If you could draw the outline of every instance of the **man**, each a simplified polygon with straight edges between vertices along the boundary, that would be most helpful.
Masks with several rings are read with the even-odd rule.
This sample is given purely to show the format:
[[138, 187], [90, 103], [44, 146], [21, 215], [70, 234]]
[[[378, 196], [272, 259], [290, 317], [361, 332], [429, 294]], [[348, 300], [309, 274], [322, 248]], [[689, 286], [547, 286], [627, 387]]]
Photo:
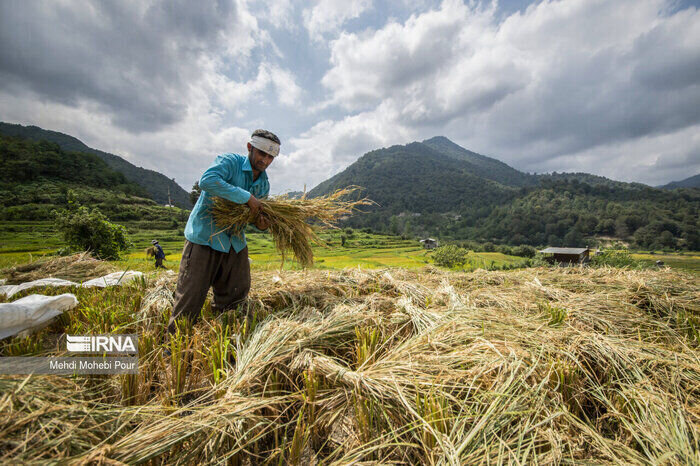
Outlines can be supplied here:
[[163, 265], [163, 260], [164, 260], [166, 256], [162, 248], [159, 244], [157, 240], [152, 240], [152, 243], [155, 249], [155, 268], [162, 267], [160, 268], [165, 268]]
[[260, 214], [261, 205], [258, 199], [266, 197], [269, 192], [269, 181], [265, 171], [279, 153], [280, 141], [276, 135], [266, 130], [255, 130], [247, 144], [248, 156], [226, 154], [218, 156], [215, 161], [204, 173], [199, 181], [201, 194], [190, 215], [185, 230], [186, 239], [181, 260], [173, 309], [168, 329], [171, 334], [175, 331], [175, 321], [181, 317], [187, 317], [194, 321], [198, 318], [210, 287], [213, 286], [214, 296], [211, 310], [222, 312], [235, 307], [246, 299], [250, 286], [250, 268], [246, 239], [243, 232], [240, 237], [217, 227], [209, 211], [215, 196], [240, 204], [247, 204], [256, 219], [254, 223], [258, 229], [265, 230], [270, 226], [266, 216]]

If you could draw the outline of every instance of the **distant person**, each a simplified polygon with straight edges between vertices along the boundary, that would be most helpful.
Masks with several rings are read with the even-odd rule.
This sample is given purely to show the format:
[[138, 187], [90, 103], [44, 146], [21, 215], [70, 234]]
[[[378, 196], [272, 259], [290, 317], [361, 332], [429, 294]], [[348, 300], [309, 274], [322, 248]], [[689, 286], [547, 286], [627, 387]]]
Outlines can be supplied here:
[[175, 332], [175, 321], [182, 316], [194, 321], [198, 318], [210, 287], [213, 286], [214, 296], [211, 309], [218, 314], [236, 307], [246, 300], [251, 284], [247, 244], [244, 232], [240, 237], [227, 230], [218, 231], [209, 209], [212, 205], [214, 195], [239, 204], [247, 204], [255, 220], [254, 225], [261, 230], [269, 228], [269, 221], [264, 215], [260, 215], [261, 205], [258, 199], [266, 197], [269, 192], [269, 181], [265, 171], [279, 153], [280, 139], [269, 131], [259, 129], [254, 131], [247, 145], [248, 156], [229, 153], [218, 156], [210, 167], [204, 172], [199, 181], [201, 194], [190, 215], [184, 232], [186, 239], [181, 260], [173, 309], [168, 328], [169, 333]]
[[152, 240], [152, 243], [155, 249], [155, 268], [165, 268], [163, 264], [163, 260], [164, 260], [166, 256], [162, 248], [157, 240]]

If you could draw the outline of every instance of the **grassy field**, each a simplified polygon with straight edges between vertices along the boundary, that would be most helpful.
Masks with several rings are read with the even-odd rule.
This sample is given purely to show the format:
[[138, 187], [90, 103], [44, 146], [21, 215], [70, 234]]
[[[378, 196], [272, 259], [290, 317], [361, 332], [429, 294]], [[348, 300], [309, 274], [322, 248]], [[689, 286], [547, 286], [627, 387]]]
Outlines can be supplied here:
[[673, 268], [682, 269], [696, 274], [700, 274], [700, 253], [696, 252], [684, 252], [671, 254], [662, 252], [655, 252], [654, 254], [644, 253], [631, 254], [633, 258], [653, 265], [656, 261], [661, 260], [666, 265]]
[[[430, 254], [414, 239], [403, 240], [399, 237], [355, 231], [350, 235], [341, 230], [325, 232], [321, 236], [329, 247], [314, 247], [316, 269], [340, 269], [348, 267], [377, 268], [393, 267], [418, 268], [432, 263]], [[33, 260], [44, 255], [51, 254], [65, 245], [50, 222], [0, 222], [0, 268]], [[164, 266], [177, 272], [185, 238], [176, 229], [162, 230], [144, 228], [142, 223], [126, 223], [133, 246], [116, 265], [123, 268], [145, 271], [153, 269], [153, 260], [146, 257], [145, 249], [150, 246], [152, 239], [158, 239], [167, 254]], [[282, 259], [277, 253], [268, 235], [253, 231], [248, 234], [249, 251], [253, 269], [279, 269]], [[700, 252], [667, 253], [659, 252], [652, 255], [647, 253], [633, 253], [631, 257], [651, 265], [657, 260], [661, 260], [670, 267], [700, 274]], [[523, 257], [511, 256], [496, 252], [471, 252], [463, 271], [471, 271], [479, 268], [490, 269], [507, 265], [514, 266], [524, 262]], [[299, 269], [298, 264], [287, 260], [284, 269]], [[350, 236], [342, 246], [341, 235]]]
[[[414, 238], [405, 240], [395, 236], [373, 234], [357, 231], [349, 234], [341, 230], [332, 230], [321, 234], [321, 238], [326, 242], [327, 247], [314, 247], [316, 269], [338, 269], [347, 267], [378, 268], [390, 267], [417, 268], [432, 263], [430, 255]], [[29, 261], [54, 252], [64, 246], [60, 237], [49, 222], [0, 223], [0, 234], [6, 239], [0, 247], [0, 268]], [[185, 237], [177, 235], [177, 230], [153, 230], [145, 229], [126, 223], [134, 246], [115, 264], [121, 267], [144, 271], [153, 269], [153, 260], [146, 257], [145, 251], [151, 244], [151, 239], [157, 239], [167, 255], [164, 265], [169, 269], [178, 270]], [[281, 258], [275, 249], [270, 236], [255, 231], [247, 235], [253, 269], [278, 269], [281, 265]], [[496, 253], [471, 253], [463, 269], [467, 270], [522, 263], [524, 258]], [[288, 259], [285, 264], [285, 269], [298, 269], [299, 265]], [[347, 237], [344, 246], [341, 241], [341, 234]]]

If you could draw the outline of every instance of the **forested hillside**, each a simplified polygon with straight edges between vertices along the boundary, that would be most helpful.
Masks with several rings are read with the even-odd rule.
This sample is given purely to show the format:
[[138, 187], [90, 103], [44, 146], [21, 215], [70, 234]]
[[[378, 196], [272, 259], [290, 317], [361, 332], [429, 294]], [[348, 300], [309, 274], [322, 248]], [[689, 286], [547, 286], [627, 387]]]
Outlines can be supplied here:
[[0, 122], [0, 134], [36, 141], [44, 140], [56, 143], [66, 152], [78, 152], [96, 155], [114, 170], [121, 173], [130, 181], [141, 186], [147, 195], [161, 205], [168, 203], [168, 192], [173, 204], [179, 207], [188, 209], [192, 207], [189, 198], [189, 194], [173, 180], [158, 172], [136, 166], [116, 155], [90, 148], [74, 137], [58, 132], [47, 130], [34, 126], [25, 126]]
[[311, 190], [309, 196], [321, 195], [349, 185], [359, 185], [365, 188], [364, 194], [380, 204], [346, 220], [348, 225], [407, 235], [431, 235], [444, 239], [467, 240], [517, 245], [582, 246], [600, 239], [625, 241], [642, 248], [700, 249], [698, 214], [700, 203], [700, 189], [662, 190], [638, 183], [625, 183], [586, 173], [557, 173], [542, 175], [532, 175], [521, 172], [499, 161], [465, 150], [442, 136], [422, 142], [377, 150], [367, 153], [346, 169]]
[[678, 181], [671, 182], [667, 184], [659, 187], [665, 189], [690, 188], [700, 188], [700, 174], [698, 174], [688, 178]]
[[65, 208], [72, 204], [77, 204], [100, 208], [111, 220], [171, 219], [175, 211], [158, 205], [141, 186], [131, 182], [121, 173], [112, 169], [105, 161], [93, 154], [65, 151], [56, 143], [45, 141], [38, 142], [0, 135], [0, 196], [2, 200], [0, 207], [0, 220], [50, 220], [52, 210]]

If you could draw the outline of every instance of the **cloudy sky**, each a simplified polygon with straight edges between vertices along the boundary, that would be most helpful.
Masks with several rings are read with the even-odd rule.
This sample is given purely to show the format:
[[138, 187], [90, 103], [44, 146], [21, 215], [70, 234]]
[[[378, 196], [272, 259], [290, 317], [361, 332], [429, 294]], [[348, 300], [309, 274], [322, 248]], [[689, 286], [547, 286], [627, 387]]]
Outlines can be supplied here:
[[698, 0], [425, 1], [321, 0], [315, 2], [226, 0], [222, 1], [154, 0], [126, 1], [4, 0], [0, 2], [0, 121], [36, 125], [74, 135], [92, 147], [122, 156], [137, 165], [160, 171], [189, 189], [219, 152], [242, 152], [252, 129], [268, 128], [282, 138], [282, 154], [269, 169], [274, 193], [310, 188], [343, 169], [368, 150], [444, 135], [468, 149], [503, 160], [515, 168], [529, 172], [584, 171], [626, 181], [638, 181], [655, 185], [700, 173], [700, 16]]

